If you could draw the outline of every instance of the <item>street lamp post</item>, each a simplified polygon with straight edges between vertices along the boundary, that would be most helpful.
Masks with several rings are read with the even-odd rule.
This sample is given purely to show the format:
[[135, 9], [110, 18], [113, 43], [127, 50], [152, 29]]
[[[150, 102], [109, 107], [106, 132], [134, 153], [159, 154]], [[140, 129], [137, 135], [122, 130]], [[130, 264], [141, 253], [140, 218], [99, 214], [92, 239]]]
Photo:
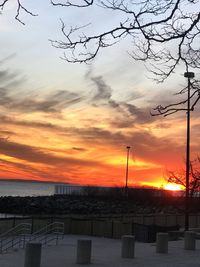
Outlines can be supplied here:
[[128, 170], [129, 156], [130, 148], [132, 147], [128, 146], [126, 147], [127, 149], [127, 157], [126, 172], [126, 176], [125, 189], [125, 193], [127, 197], [128, 195]]
[[185, 230], [186, 232], [189, 228], [189, 182], [190, 164], [190, 79], [195, 77], [193, 72], [185, 72], [184, 75], [188, 80], [188, 86], [187, 111], [187, 126], [186, 145], [186, 182], [185, 201]]

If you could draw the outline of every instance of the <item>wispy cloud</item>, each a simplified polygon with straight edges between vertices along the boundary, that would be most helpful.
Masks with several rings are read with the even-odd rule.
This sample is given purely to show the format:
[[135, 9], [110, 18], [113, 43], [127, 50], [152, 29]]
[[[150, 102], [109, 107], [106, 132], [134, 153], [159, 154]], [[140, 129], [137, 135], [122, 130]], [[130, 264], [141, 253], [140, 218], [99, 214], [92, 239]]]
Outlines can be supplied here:
[[0, 65], [2, 65], [7, 62], [13, 58], [18, 54], [16, 53], [13, 53], [9, 54], [9, 55], [2, 58], [0, 58]]
[[66, 91], [58, 91], [49, 95], [45, 97], [40, 96], [36, 96], [34, 97], [30, 95], [24, 96], [15, 95], [11, 95], [9, 91], [1, 87], [0, 92], [0, 105], [3, 107], [16, 112], [29, 112], [27, 113], [36, 112], [43, 112], [48, 113], [61, 112], [63, 109], [68, 107], [81, 101], [82, 101], [83, 97], [81, 97], [77, 94]]
[[16, 78], [17, 77], [17, 73], [13, 72], [11, 72], [8, 70], [0, 70], [0, 81], [2, 86], [2, 84], [6, 86], [7, 86], [11, 83], [13, 83], [13, 82]]
[[60, 129], [60, 127], [50, 122], [46, 122], [44, 121], [40, 122], [39, 120], [30, 120], [18, 119], [14, 116], [4, 115], [0, 115], [0, 123], [5, 126], [7, 125], [16, 126], [28, 127], [37, 128], [45, 128], [51, 130], [58, 128]]
[[[2, 65], [0, 72], [0, 85], [1, 83], [0, 92], [0, 107], [9, 110], [9, 112], [28, 113], [40, 112], [49, 113], [60, 113], [64, 109], [81, 102], [85, 100], [85, 96], [79, 92], [74, 92], [67, 90], [55, 90], [54, 92], [45, 94], [41, 92], [37, 93], [28, 90], [29, 85], [24, 76], [17, 72], [9, 69], [4, 69]], [[11, 55], [1, 60], [0, 61], [0, 67], [3, 62], [8, 60], [15, 55]], [[23, 84], [23, 88], [27, 86], [27, 90], [21, 88]]]
[[111, 87], [108, 86], [105, 82], [102, 76], [97, 76], [95, 77], [91, 77], [91, 79], [94, 83], [96, 86], [96, 90], [95, 94], [92, 99], [92, 101], [96, 102], [97, 101], [103, 100], [107, 100], [111, 99], [112, 93]]
[[123, 96], [126, 100], [122, 101], [113, 98], [113, 91], [111, 87], [107, 84], [102, 76], [97, 76], [93, 75], [93, 70], [91, 69], [87, 72], [86, 78], [91, 80], [94, 84], [96, 86], [96, 90], [94, 95], [90, 100], [92, 104], [99, 106], [103, 105], [105, 107], [106, 105], [113, 110], [113, 116], [116, 117], [114, 122], [112, 119], [112, 126], [123, 128], [131, 127], [133, 123], [137, 123], [141, 124], [149, 122], [156, 120], [150, 114], [150, 108], [146, 107], [147, 108], [140, 108], [130, 102], [137, 98], [141, 98], [143, 95], [140, 93], [134, 93]]
[[36, 163], [40, 163], [50, 165], [64, 165], [62, 164], [69, 165], [67, 164], [74, 165], [95, 165], [98, 163], [96, 162], [79, 159], [77, 159], [70, 157], [61, 157], [48, 153], [48, 150], [43, 149], [35, 147], [28, 145], [20, 144], [15, 142], [9, 141], [11, 140], [1, 138], [0, 141], [0, 153], [8, 156], [27, 161]]

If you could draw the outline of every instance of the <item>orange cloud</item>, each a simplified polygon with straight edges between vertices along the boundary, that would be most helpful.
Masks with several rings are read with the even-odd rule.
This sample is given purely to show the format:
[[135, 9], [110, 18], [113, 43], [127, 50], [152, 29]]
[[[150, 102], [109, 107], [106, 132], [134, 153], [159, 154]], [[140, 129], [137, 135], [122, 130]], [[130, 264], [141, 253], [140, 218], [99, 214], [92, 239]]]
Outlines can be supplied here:
[[[129, 165], [129, 185], [150, 185], [161, 186], [164, 182], [164, 174], [167, 169], [178, 169], [183, 162], [185, 153], [185, 117], [180, 115], [164, 119], [151, 117], [148, 111], [154, 101], [145, 107], [137, 106], [137, 101], [131, 98], [118, 99], [113, 96], [113, 89], [107, 85], [101, 76], [90, 77], [95, 89], [91, 94], [58, 90], [53, 93], [37, 95], [36, 96], [29, 94], [21, 96], [17, 91], [11, 92], [9, 84], [15, 84], [15, 76], [6, 71], [0, 73], [0, 80], [5, 81], [4, 86], [0, 91], [1, 95], [0, 106], [1, 114], [0, 118], [2, 125], [0, 132], [0, 178], [16, 179], [28, 179], [52, 181], [66, 182], [78, 184], [109, 185], [124, 185], [126, 170], [126, 146], [131, 145], [131, 151]], [[197, 118], [194, 118], [192, 125], [192, 136], [196, 140], [191, 142], [191, 150], [193, 154], [198, 152], [198, 145], [200, 125]]]

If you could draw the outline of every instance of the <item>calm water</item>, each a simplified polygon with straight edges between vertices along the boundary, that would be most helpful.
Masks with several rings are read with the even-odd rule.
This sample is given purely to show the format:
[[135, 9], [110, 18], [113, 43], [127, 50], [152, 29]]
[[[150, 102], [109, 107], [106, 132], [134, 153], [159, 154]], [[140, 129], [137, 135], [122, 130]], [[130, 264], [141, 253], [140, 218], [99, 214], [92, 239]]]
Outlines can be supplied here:
[[[54, 194], [54, 188], [55, 184], [47, 183], [42, 183], [23, 181], [1, 181], [0, 179], [0, 197], [3, 196], [37, 196], [50, 195]], [[18, 215], [10, 214], [6, 214], [0, 213], [0, 218], [11, 217], [16, 216], [20, 216]]]
[[54, 188], [55, 184], [47, 183], [42, 183], [23, 181], [0, 181], [0, 196], [35, 196], [50, 195], [54, 194]]

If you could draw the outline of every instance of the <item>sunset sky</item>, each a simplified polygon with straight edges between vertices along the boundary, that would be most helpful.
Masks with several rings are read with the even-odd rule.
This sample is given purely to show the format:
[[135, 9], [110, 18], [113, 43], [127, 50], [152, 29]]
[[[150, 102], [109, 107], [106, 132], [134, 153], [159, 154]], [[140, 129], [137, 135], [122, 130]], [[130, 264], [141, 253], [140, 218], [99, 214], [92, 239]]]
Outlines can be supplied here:
[[[127, 40], [113, 47], [103, 50], [91, 64], [70, 64], [61, 59], [63, 52], [51, 46], [50, 39], [63, 39], [60, 27], [60, 17], [69, 25], [91, 22], [86, 10], [56, 7], [52, 7], [47, 1], [32, 1], [28, 0], [26, 5], [38, 17], [32, 17], [23, 13], [19, 16], [27, 25], [22, 25], [14, 19], [16, 10], [15, 2], [7, 6], [0, 18], [0, 120], [1, 124], [0, 133], [0, 179], [25, 179], [64, 182], [76, 184], [95, 185], [124, 185], [125, 181], [127, 146], [131, 146], [129, 166], [129, 185], [136, 185], [161, 186], [167, 182], [163, 179], [168, 170], [184, 169], [186, 124], [186, 116], [184, 112], [164, 118], [151, 116], [150, 112], [157, 104], [167, 104], [176, 101], [177, 97], [173, 94], [185, 86], [188, 82], [183, 76], [185, 69], [180, 66], [175, 73], [163, 84], [157, 84], [149, 78], [150, 75], [143, 64], [132, 60], [127, 51], [131, 49], [131, 42]], [[200, 134], [199, 107], [192, 113], [191, 142], [192, 159], [199, 154]], [[97, 28], [115, 24], [115, 17], [102, 13], [94, 13], [92, 19], [96, 18]]]

